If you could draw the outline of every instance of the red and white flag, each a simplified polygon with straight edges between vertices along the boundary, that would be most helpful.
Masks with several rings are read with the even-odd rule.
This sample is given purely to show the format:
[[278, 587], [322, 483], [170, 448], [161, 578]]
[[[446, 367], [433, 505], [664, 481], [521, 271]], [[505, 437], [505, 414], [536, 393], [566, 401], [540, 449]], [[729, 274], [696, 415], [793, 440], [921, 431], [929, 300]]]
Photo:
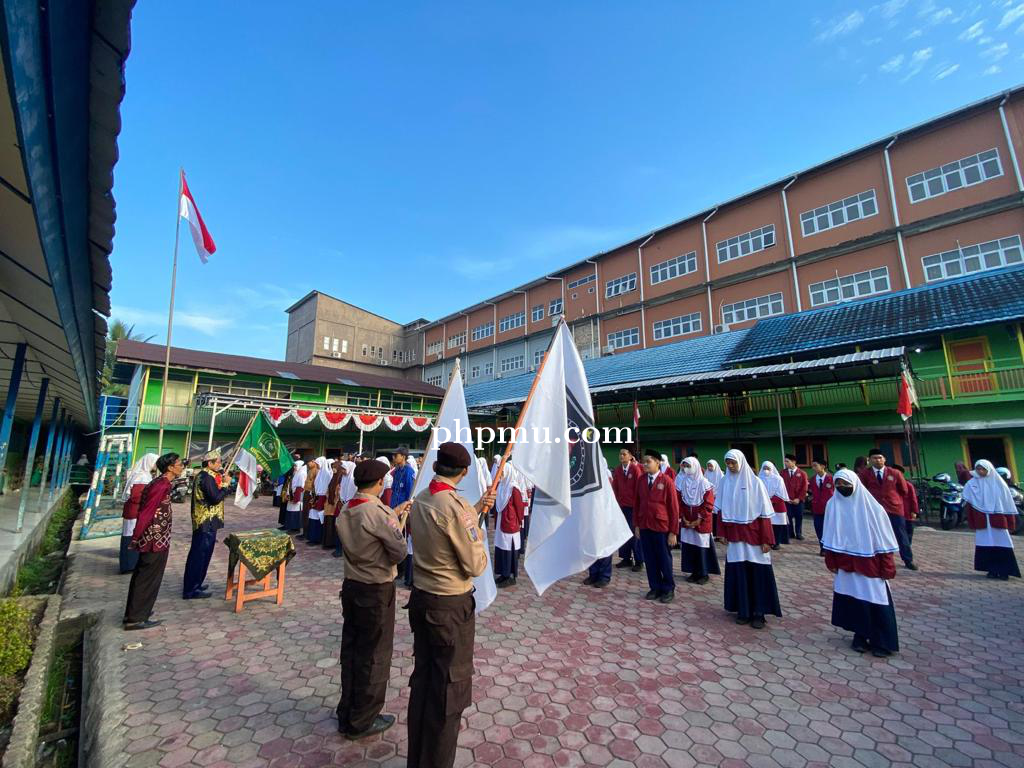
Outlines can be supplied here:
[[634, 399], [633, 420], [633, 428], [635, 431], [638, 427], [640, 419], [640, 413], [638, 408], [638, 404], [636, 398]]
[[916, 393], [913, 383], [910, 376], [907, 371], [903, 371], [901, 375], [900, 389], [897, 410], [903, 421], [909, 420], [913, 414], [913, 407], [918, 404]]
[[188, 222], [193, 240], [200, 259], [205, 264], [210, 256], [216, 251], [216, 246], [200, 214], [187, 184], [183, 170], [181, 176], [181, 193], [179, 215]]
[[243, 448], [239, 450], [234, 463], [239, 467], [239, 473], [234, 502], [236, 507], [245, 509], [253, 498], [257, 485], [259, 474], [261, 469], [255, 458]]

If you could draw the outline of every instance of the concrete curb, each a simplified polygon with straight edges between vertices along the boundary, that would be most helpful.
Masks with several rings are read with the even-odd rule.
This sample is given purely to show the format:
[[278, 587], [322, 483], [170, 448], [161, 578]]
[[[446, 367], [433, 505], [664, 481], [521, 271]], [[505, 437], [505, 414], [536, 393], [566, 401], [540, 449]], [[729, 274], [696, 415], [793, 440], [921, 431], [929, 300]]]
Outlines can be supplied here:
[[48, 675], [54, 656], [61, 603], [60, 595], [18, 598], [20, 602], [45, 602], [46, 606], [39, 628], [30, 664], [19, 699], [18, 710], [14, 720], [10, 742], [4, 755], [2, 764], [3, 768], [33, 768], [36, 764], [40, 724]]

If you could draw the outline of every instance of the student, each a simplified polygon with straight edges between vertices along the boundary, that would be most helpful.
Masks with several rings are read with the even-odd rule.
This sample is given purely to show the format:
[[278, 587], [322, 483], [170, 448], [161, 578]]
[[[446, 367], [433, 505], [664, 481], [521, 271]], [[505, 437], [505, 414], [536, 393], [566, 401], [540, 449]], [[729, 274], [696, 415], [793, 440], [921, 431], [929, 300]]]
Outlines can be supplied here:
[[325, 518], [324, 510], [326, 505], [328, 488], [333, 478], [332, 461], [322, 456], [316, 459], [317, 472], [313, 486], [313, 498], [310, 508], [307, 532], [307, 545], [320, 545], [322, 541]]
[[524, 518], [525, 506], [525, 483], [517, 469], [507, 460], [502, 470], [502, 477], [497, 489], [496, 512], [496, 521], [494, 537], [495, 554], [494, 559], [495, 583], [498, 588], [506, 588], [516, 585], [518, 573], [518, 557], [521, 546], [521, 538], [520, 534]]
[[987, 577], [993, 579], [1008, 580], [1010, 576], [1021, 577], [1010, 534], [1016, 527], [1018, 512], [1009, 488], [989, 460], [980, 460], [975, 465], [975, 472], [964, 487], [963, 498], [967, 505], [968, 524], [975, 532], [975, 547], [974, 570], [987, 572]]
[[755, 629], [764, 628], [767, 613], [782, 617], [770, 552], [774, 543], [772, 520], [773, 508], [763, 484], [749, 467], [742, 451], [732, 449], [725, 456], [726, 474], [716, 490], [715, 504], [721, 515], [721, 532], [728, 543], [727, 547], [724, 598], [725, 610], [736, 614], [736, 624], [748, 624]]
[[[918, 516], [919, 504], [917, 493], [913, 484], [909, 480], [906, 484], [906, 491], [902, 498], [907, 540], [912, 545], [914, 533]], [[892, 467], [906, 476], [905, 468], [895, 463]]]
[[797, 465], [797, 459], [795, 455], [790, 453], [785, 455], [784, 460], [783, 480], [788, 496], [788, 501], [786, 505], [789, 522], [789, 534], [797, 540], [803, 540], [802, 527], [805, 499], [808, 489], [808, 482], [807, 475]]
[[815, 532], [819, 542], [819, 555], [824, 557], [824, 550], [820, 546], [824, 529], [824, 516], [827, 503], [834, 493], [834, 484], [833, 477], [827, 470], [827, 465], [823, 459], [816, 458], [811, 462], [814, 476], [810, 483], [811, 507]]
[[297, 534], [301, 534], [301, 515], [303, 504], [304, 485], [307, 478], [306, 464], [300, 459], [295, 459], [286, 493], [286, 510], [284, 523], [286, 532]]
[[910, 542], [907, 536], [903, 500], [907, 493], [907, 483], [902, 473], [886, 465], [885, 455], [879, 449], [874, 449], [869, 452], [868, 465], [858, 475], [864, 486], [886, 511], [899, 547], [901, 558], [908, 570], [919, 570], [914, 561]]
[[138, 516], [141, 497], [144, 490], [154, 478], [153, 474], [159, 457], [154, 453], [146, 453], [132, 467], [126, 480], [122, 497], [123, 503], [123, 519], [119, 558], [119, 573], [124, 574], [133, 573], [139, 556], [138, 551], [130, 547]]
[[659, 469], [673, 484], [676, 476], [675, 470], [673, 470], [666, 454], [660, 454]]
[[634, 511], [635, 535], [640, 539], [650, 589], [645, 598], [667, 604], [674, 600], [675, 581], [672, 572], [672, 559], [670, 549], [677, 541], [676, 531], [680, 531], [679, 514], [679, 498], [673, 481], [661, 472], [661, 455], [654, 451], [647, 451], [644, 455], [644, 469], [646, 473], [638, 485], [636, 507]]
[[688, 456], [681, 463], [681, 472], [676, 479], [676, 487], [680, 495], [681, 507], [681, 529], [679, 537], [681, 554], [681, 571], [689, 574], [688, 582], [703, 585], [709, 581], [709, 574], [720, 575], [720, 570], [715, 549], [711, 538], [715, 491], [711, 482], [704, 477], [698, 459]]
[[309, 533], [309, 528], [310, 514], [315, 498], [315, 492], [316, 478], [319, 472], [319, 466], [314, 459], [310, 459], [306, 464], [306, 479], [303, 488], [303, 500], [301, 514], [301, 534], [296, 538], [306, 538]]
[[780, 544], [790, 544], [789, 529], [786, 507], [788, 496], [785, 485], [774, 464], [766, 460], [762, 465], [758, 477], [765, 487], [773, 509], [772, 525], [775, 542], [771, 548], [778, 551]]
[[724, 474], [719, 464], [716, 460], [712, 459], [707, 462], [706, 469], [704, 475], [713, 486], [717, 486], [718, 484], [724, 476]]
[[[620, 464], [612, 471], [612, 485], [616, 498], [630, 531], [635, 530], [633, 520], [638, 484], [642, 480], [644, 473], [630, 449], [624, 448], [619, 451]], [[642, 571], [644, 560], [642, 548], [638, 539], [634, 535], [619, 550], [620, 561], [615, 567], [622, 568], [630, 567], [634, 572]]]
[[860, 654], [870, 649], [875, 657], [886, 657], [899, 650], [896, 617], [888, 581], [895, 577], [893, 554], [900, 549], [884, 509], [864, 487], [853, 471], [843, 469], [835, 474], [835, 494], [827, 505], [823, 543], [826, 566], [835, 574], [833, 600], [832, 625], [854, 632], [852, 648]]

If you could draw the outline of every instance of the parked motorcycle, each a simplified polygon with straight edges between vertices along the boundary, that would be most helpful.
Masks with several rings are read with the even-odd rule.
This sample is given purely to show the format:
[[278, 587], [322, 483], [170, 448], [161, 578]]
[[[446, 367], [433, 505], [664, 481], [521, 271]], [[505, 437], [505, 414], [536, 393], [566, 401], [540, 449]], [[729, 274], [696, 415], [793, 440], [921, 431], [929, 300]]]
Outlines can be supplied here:
[[1012, 474], [1007, 467], [998, 467], [996, 470], [1006, 483], [1009, 488], [1018, 513], [1018, 520], [1015, 532], [1020, 535], [1024, 535], [1024, 526], [1021, 522], [1024, 514], [1024, 492], [1018, 484], [1014, 482]]
[[940, 514], [940, 525], [943, 530], [950, 530], [963, 524], [965, 520], [964, 504], [962, 494], [963, 486], [954, 482], [948, 473], [939, 473], [932, 478], [934, 482], [939, 484], [941, 491]]
[[185, 472], [172, 482], [171, 491], [171, 503], [182, 503], [191, 497], [192, 493], [193, 475], [189, 470]]

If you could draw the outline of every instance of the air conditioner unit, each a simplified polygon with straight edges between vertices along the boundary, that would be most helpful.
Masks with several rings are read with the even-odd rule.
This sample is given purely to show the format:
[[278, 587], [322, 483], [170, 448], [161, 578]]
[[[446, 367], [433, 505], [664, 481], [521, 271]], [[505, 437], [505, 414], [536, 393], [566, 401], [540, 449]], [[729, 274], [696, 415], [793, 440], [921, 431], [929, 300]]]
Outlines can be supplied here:
[[719, 333], [725, 333], [730, 331], [730, 325], [725, 323], [721, 324], [714, 325], [714, 333], [718, 334]]
[[379, 364], [383, 366], [388, 366], [390, 363], [390, 361], [386, 359], [381, 359], [380, 361], [379, 359]]
[[493, 378], [498, 379], [502, 378], [502, 375], [504, 375], [500, 372], [498, 372], [494, 374]]
[[463, 346], [459, 348], [459, 352], [460, 354], [464, 354], [466, 352], [466, 348], [467, 347]]
[[614, 353], [615, 349], [615, 345], [607, 345], [603, 347], [602, 353], [605, 355], [609, 355]]
[[340, 352], [334, 351], [331, 356], [334, 358], [339, 359], [343, 356]]

